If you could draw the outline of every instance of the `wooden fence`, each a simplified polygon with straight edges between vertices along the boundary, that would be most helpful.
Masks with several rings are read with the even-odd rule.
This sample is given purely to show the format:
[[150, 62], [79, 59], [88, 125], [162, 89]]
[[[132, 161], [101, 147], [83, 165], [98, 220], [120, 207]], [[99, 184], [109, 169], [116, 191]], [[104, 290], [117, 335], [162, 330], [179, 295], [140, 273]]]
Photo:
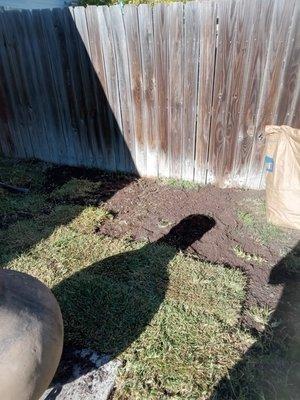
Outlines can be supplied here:
[[218, 0], [196, 2], [132, 6], [95, 7], [28, 11], [5, 11], [0, 14], [0, 151], [7, 156], [39, 159], [72, 165], [94, 166], [104, 169], [136, 172], [144, 176], [165, 176], [216, 184], [221, 186], [257, 188], [263, 186], [263, 132], [265, 124], [285, 124], [300, 127], [299, 65], [300, 43], [300, 4], [299, 0]]

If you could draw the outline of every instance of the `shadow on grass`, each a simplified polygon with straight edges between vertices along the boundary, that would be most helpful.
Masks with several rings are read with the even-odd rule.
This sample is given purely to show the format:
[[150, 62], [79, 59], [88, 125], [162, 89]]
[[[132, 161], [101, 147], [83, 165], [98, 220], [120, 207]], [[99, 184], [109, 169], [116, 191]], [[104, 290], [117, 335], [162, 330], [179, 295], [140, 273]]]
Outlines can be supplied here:
[[282, 295], [275, 310], [270, 319], [263, 333], [257, 335], [257, 340], [240, 361], [229, 372], [228, 376], [223, 378], [218, 384], [209, 400], [294, 400], [299, 399], [300, 389], [300, 241], [295, 248], [272, 269], [269, 279], [269, 283], [275, 285], [284, 284]]
[[[172, 228], [169, 233], [156, 242], [146, 245], [139, 250], [132, 251], [104, 259], [75, 274], [54, 287], [53, 291], [57, 298], [61, 307], [66, 330], [66, 344], [81, 347], [91, 347], [104, 354], [114, 357], [118, 355], [137, 339], [147, 326], [163, 302], [168, 285], [168, 277], [167, 266], [169, 262], [175, 255], [177, 251], [183, 251], [194, 242], [199, 239], [215, 225], [215, 221], [211, 218], [203, 215], [191, 215]], [[58, 376], [58, 380], [66, 381], [72, 377], [72, 371], [64, 371], [64, 376]]]
[[[35, 184], [27, 195], [22, 194], [0, 193], [0, 268], [6, 266], [10, 262], [32, 248], [37, 244], [51, 235], [57, 227], [67, 225], [82, 213], [85, 208], [91, 205], [96, 207], [100, 206], [117, 192], [125, 187], [135, 180], [135, 176], [101, 172], [95, 169], [61, 166], [53, 166], [42, 172], [36, 171], [44, 165], [36, 162], [19, 162], [20, 169], [24, 168], [28, 177], [21, 175], [16, 178], [13, 173], [9, 181], [9, 174], [6, 174], [8, 181], [18, 185], [20, 180], [25, 181], [25, 187], [29, 186], [28, 181], [31, 176], [42, 181], [40, 185]], [[65, 198], [60, 194], [53, 197], [54, 193], [68, 186], [75, 181], [77, 186], [72, 188], [71, 198]], [[91, 186], [96, 183], [94, 191], [85, 193], [81, 188], [86, 182]], [[16, 167], [8, 162], [7, 167], [13, 171]]]

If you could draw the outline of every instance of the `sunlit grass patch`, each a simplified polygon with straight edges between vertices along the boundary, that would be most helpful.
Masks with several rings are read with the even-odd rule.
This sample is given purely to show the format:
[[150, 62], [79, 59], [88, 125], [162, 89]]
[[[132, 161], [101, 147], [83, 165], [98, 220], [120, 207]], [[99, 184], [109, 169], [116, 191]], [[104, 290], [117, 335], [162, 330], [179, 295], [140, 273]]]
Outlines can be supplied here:
[[[65, 343], [83, 348], [90, 347], [99, 352], [122, 358], [125, 366], [120, 370], [115, 397], [125, 399], [155, 399], [170, 396], [174, 398], [198, 399], [211, 393], [213, 386], [241, 356], [243, 352], [252, 342], [252, 338], [239, 327], [238, 320], [245, 295], [245, 278], [241, 272], [194, 259], [177, 251], [173, 247], [122, 239], [114, 239], [96, 234], [96, 228], [112, 216], [105, 208], [80, 205], [96, 196], [102, 183], [79, 179], [72, 179], [51, 193], [43, 193], [43, 166], [36, 170], [33, 162], [31, 173], [26, 166], [24, 175], [20, 164], [15, 172], [7, 166], [8, 183], [32, 187], [28, 195], [5, 195], [1, 205], [4, 216], [14, 212], [17, 218], [0, 231], [0, 263], [2, 267], [19, 270], [35, 276], [52, 289], [58, 300], [63, 313], [65, 328]], [[173, 180], [171, 185], [188, 189], [197, 187], [194, 183]], [[29, 211], [31, 218], [21, 219], [19, 213]], [[162, 220], [161, 227], [167, 227], [170, 222]]]
[[93, 233], [97, 227], [98, 227], [107, 219], [113, 219], [113, 215], [103, 208], [99, 207], [88, 206], [71, 222], [70, 227], [82, 233]]
[[[42, 240], [26, 253], [9, 263], [8, 267], [26, 272], [37, 277], [54, 289], [64, 314], [66, 343], [72, 343], [82, 347], [91, 346], [102, 353], [118, 345], [126, 364], [120, 373], [116, 398], [157, 398], [165, 392], [176, 394], [180, 398], [196, 398], [210, 392], [213, 384], [239, 359], [242, 350], [252, 342], [251, 337], [239, 329], [236, 324], [244, 297], [245, 277], [239, 272], [199, 261], [178, 253], [167, 245], [153, 245], [112, 239], [91, 234], [89, 230], [74, 229], [73, 221], [69, 225], [56, 228], [50, 236]], [[130, 337], [131, 329], [137, 329], [139, 335]], [[166, 280], [167, 285], [164, 293], [161, 284]], [[143, 321], [143, 326], [139, 330], [139, 321]], [[128, 337], [128, 346], [122, 343]], [[127, 319], [121, 320], [124, 312]], [[101, 328], [106, 325], [106, 330]]]
[[89, 217], [93, 219], [106, 214], [89, 207], [67, 224], [56, 227], [50, 235], [22, 254], [8, 263], [6, 267], [26, 272], [40, 279], [53, 289], [62, 308], [65, 324], [65, 343], [81, 347], [91, 347], [101, 353], [111, 352], [124, 360], [126, 364], [120, 371], [115, 395], [117, 399], [147, 398], [152, 399], [162, 398], [166, 392], [177, 398], [194, 399], [204, 397], [211, 392], [213, 386], [240, 357], [242, 353], [253, 341], [249, 335], [241, 330], [237, 324], [245, 294], [245, 278], [241, 272], [197, 260], [183, 254], [168, 246], [113, 239], [93, 234], [82, 221]]
[[81, 234], [88, 233], [92, 233], [106, 218], [112, 218], [111, 214], [103, 208], [90, 206], [86, 207], [75, 205], [64, 204], [53, 207], [51, 212], [47, 214], [42, 214], [30, 219], [20, 220], [9, 225], [7, 229], [0, 230], [0, 264], [4, 263], [15, 255], [30, 248], [43, 239], [48, 237], [55, 229], [59, 229], [59, 227], [67, 225], [71, 231], [76, 231]]

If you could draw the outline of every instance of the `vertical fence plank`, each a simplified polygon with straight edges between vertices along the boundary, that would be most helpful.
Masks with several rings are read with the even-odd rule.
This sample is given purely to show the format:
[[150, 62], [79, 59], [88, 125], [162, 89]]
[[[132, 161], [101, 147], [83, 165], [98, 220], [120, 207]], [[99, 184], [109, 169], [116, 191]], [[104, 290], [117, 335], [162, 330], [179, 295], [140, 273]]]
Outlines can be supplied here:
[[[55, 86], [56, 97], [52, 100], [57, 102], [59, 111], [60, 127], [64, 140], [63, 158], [71, 165], [75, 165], [78, 163], [77, 152], [78, 149], [76, 141], [73, 137], [73, 132], [70, 115], [70, 103], [68, 97], [68, 75], [67, 60], [65, 48], [63, 45], [62, 37], [65, 35], [61, 34], [65, 27], [61, 25], [61, 20], [58, 16], [59, 10], [53, 10], [49, 15], [46, 27], [47, 27], [47, 39], [50, 43], [49, 51], [51, 56], [50, 58], [52, 65], [52, 69], [54, 78], [53, 82]], [[72, 38], [75, 40], [76, 36]]]
[[122, 133], [125, 141], [125, 144], [128, 150], [125, 154], [125, 159], [126, 171], [131, 172], [135, 172], [135, 143], [133, 127], [132, 108], [132, 98], [130, 76], [130, 71], [128, 63], [128, 55], [125, 37], [126, 33], [125, 32], [122, 11], [119, 5], [116, 5], [109, 8], [109, 9], [113, 22], [112, 26], [114, 42], [114, 47], [116, 58], [116, 63], [118, 74], [119, 93], [120, 99], [121, 112], [123, 129]]
[[[59, 9], [54, 9], [52, 12], [52, 17], [53, 25], [55, 28], [55, 37], [52, 39], [55, 40], [57, 56], [59, 62], [57, 67], [59, 68], [57, 75], [59, 87], [60, 99], [60, 107], [63, 117], [65, 140], [66, 140], [68, 165], [82, 165], [83, 160], [82, 153], [82, 149], [83, 147], [80, 141], [80, 136], [79, 132], [80, 128], [80, 120], [78, 115], [76, 119], [77, 92], [75, 89], [75, 83], [73, 75], [72, 61], [70, 59], [70, 37], [74, 37], [70, 32], [70, 24], [74, 25], [73, 19], [68, 9], [64, 13]], [[75, 46], [75, 39], [74, 41], [74, 48]]]
[[225, 157], [231, 155], [225, 153], [229, 146], [228, 140], [230, 140], [227, 131], [227, 118], [229, 110], [229, 99], [231, 81], [233, 80], [232, 72], [234, 68], [234, 57], [235, 49], [232, 43], [234, 40], [237, 29], [237, 3], [232, 0], [226, 0], [218, 2], [218, 41], [216, 57], [215, 76], [213, 99], [213, 109], [210, 135], [211, 133], [209, 152], [209, 161], [207, 181], [218, 185], [223, 185]]
[[77, 35], [75, 40], [76, 44], [76, 52], [79, 63], [79, 78], [81, 82], [83, 94], [83, 100], [82, 105], [84, 112], [84, 116], [86, 124], [86, 140], [85, 142], [87, 159], [86, 163], [91, 166], [95, 165], [100, 167], [104, 165], [102, 144], [100, 139], [101, 135], [99, 131], [99, 125], [97, 119], [97, 113], [95, 107], [95, 99], [93, 89], [92, 75], [93, 73], [90, 58], [90, 49], [89, 45], [85, 14], [85, 7], [76, 7], [74, 8], [70, 8], [77, 31]]
[[[278, 113], [278, 119], [277, 123], [280, 124], [293, 125], [293, 120], [299, 112], [299, 108], [296, 108], [297, 96], [299, 96], [300, 88], [300, 66], [299, 62], [300, 46], [300, 4], [298, 0], [295, 4], [292, 20], [289, 39], [287, 43], [287, 52], [284, 61], [284, 71], [283, 78], [281, 82], [281, 90], [277, 113]], [[293, 126], [300, 128], [299, 123]]]
[[[113, 141], [109, 132], [110, 128], [109, 119], [110, 110], [101, 81], [105, 85], [103, 73], [103, 62], [100, 54], [100, 59], [94, 49], [99, 47], [99, 35], [97, 13], [97, 9], [93, 8], [95, 12], [91, 14], [89, 11], [90, 8], [76, 7], [74, 11], [75, 22], [82, 41], [79, 46], [81, 55], [81, 74], [83, 78], [84, 91], [89, 93], [85, 95], [87, 101], [86, 105], [90, 123], [88, 127], [88, 135], [91, 139], [91, 146], [96, 166], [106, 169], [115, 170], [115, 164], [112, 152]], [[89, 26], [87, 20], [93, 24]], [[100, 77], [97, 73], [100, 68]]]
[[82, 86], [83, 100], [82, 104], [86, 126], [85, 135], [86, 156], [89, 158], [85, 161], [89, 164], [87, 165], [100, 167], [104, 165], [102, 144], [100, 139], [102, 134], [99, 131], [99, 125], [97, 120], [96, 99], [94, 98], [93, 87], [93, 69], [90, 58], [90, 48], [84, 7], [69, 8], [73, 19], [74, 29], [76, 33], [74, 37], [76, 56], [78, 59], [79, 75], [78, 77]]
[[141, 49], [139, 32], [138, 9], [135, 5], [130, 5], [124, 8], [124, 21], [126, 36], [126, 40], [128, 52], [128, 56], [130, 75], [130, 85], [132, 96], [132, 111], [133, 133], [135, 137], [136, 168], [138, 173], [142, 175], [147, 175], [147, 167], [146, 163], [147, 151], [146, 136], [148, 127], [143, 118], [143, 110], [142, 89], [143, 71], [141, 55]]
[[101, 47], [101, 51], [103, 55], [104, 71], [106, 79], [106, 87], [105, 91], [107, 100], [107, 104], [110, 109], [109, 115], [109, 121], [114, 149], [115, 166], [116, 170], [125, 171], [126, 169], [125, 150], [125, 142], [122, 133], [123, 131], [118, 84], [117, 65], [113, 42], [113, 37], [111, 17], [108, 6], [104, 6], [102, 7], [97, 7], [98, 22], [99, 28], [100, 41], [98, 45]]
[[22, 37], [24, 41], [23, 49], [24, 51], [22, 59], [26, 69], [26, 80], [28, 81], [31, 88], [31, 92], [32, 114], [34, 115], [35, 123], [33, 135], [37, 136], [39, 147], [39, 153], [38, 158], [49, 160], [51, 159], [51, 153], [49, 143], [49, 136], [48, 128], [45, 116], [47, 107], [45, 99], [45, 92], [38, 73], [38, 66], [36, 65], [36, 61], [40, 56], [33, 30], [33, 20], [31, 12], [27, 10], [23, 10], [18, 19], [18, 30], [22, 29]]
[[3, 53], [3, 63], [5, 76], [9, 81], [10, 88], [9, 93], [12, 107], [15, 113], [16, 128], [16, 132], [18, 132], [18, 141], [23, 149], [22, 155], [28, 158], [31, 158], [35, 156], [35, 152], [32, 141], [31, 139], [27, 113], [29, 104], [28, 94], [23, 85], [24, 76], [19, 69], [21, 61], [18, 46], [22, 45], [18, 41], [18, 33], [14, 28], [16, 16], [19, 11], [10, 11], [7, 13], [1, 13], [1, 24], [3, 28], [2, 32], [4, 44]]
[[48, 70], [50, 74], [49, 80], [47, 80], [48, 85], [51, 95], [50, 102], [54, 112], [55, 126], [53, 147], [55, 148], [59, 156], [59, 162], [62, 163], [67, 162], [68, 164], [76, 162], [74, 157], [73, 142], [69, 141], [67, 125], [68, 115], [68, 111], [66, 108], [66, 100], [62, 67], [57, 38], [57, 33], [53, 18], [53, 13], [49, 10], [43, 10], [39, 15], [42, 32], [44, 37], [44, 41], [46, 56], [46, 62]]
[[155, 75], [154, 44], [153, 19], [152, 14], [152, 9], [145, 4], [141, 4], [138, 8], [140, 39], [142, 63], [143, 70], [142, 73], [142, 98], [143, 110], [142, 123], [144, 135], [146, 137], [147, 149], [147, 176], [157, 176], [158, 172], [158, 162], [157, 151], [158, 135], [157, 128], [155, 102], [157, 86], [156, 85]]
[[[240, 158], [241, 150], [241, 142], [243, 135], [243, 131], [248, 132], [252, 127], [253, 123], [253, 119], [249, 121], [250, 126], [246, 125], [241, 129], [241, 122], [244, 117], [244, 112], [243, 108], [247, 100], [246, 91], [247, 82], [253, 78], [253, 72], [249, 68], [251, 64], [252, 35], [255, 24], [255, 19], [259, 18], [261, 10], [256, 6], [260, 5], [254, 1], [251, 6], [240, 1], [236, 3], [236, 27], [231, 44], [233, 48], [232, 56], [233, 58], [231, 70], [229, 72], [229, 78], [227, 92], [226, 128], [225, 133], [226, 138], [224, 152], [222, 186], [243, 186], [246, 181], [246, 173], [241, 168], [243, 165]], [[256, 42], [253, 37], [254, 46], [257, 46]]]
[[197, 115], [197, 124], [195, 150], [195, 163], [194, 180], [202, 184], [206, 184], [206, 179], [208, 164], [208, 157], [210, 134], [210, 128], [212, 109], [212, 103], [213, 89], [216, 43], [217, 11], [216, 3], [212, 2], [204, 2], [200, 4], [196, 3], [200, 13], [198, 25], [200, 30], [199, 69], [197, 86], [198, 92]]
[[43, 149], [44, 153], [43, 157], [46, 161], [59, 162], [59, 151], [56, 151], [56, 137], [58, 129], [55, 118], [55, 114], [52, 102], [50, 99], [52, 93], [49, 89], [48, 83], [51, 79], [50, 70], [48, 69], [47, 56], [47, 50], [40, 20], [41, 16], [39, 11], [33, 11], [32, 13], [28, 12], [23, 12], [23, 18], [24, 18], [28, 33], [29, 42], [32, 49], [32, 72], [38, 88], [38, 100], [40, 107], [40, 113], [41, 125], [44, 124], [47, 145]]
[[[14, 103], [16, 94], [13, 90], [12, 73], [8, 59], [8, 48], [9, 44], [5, 37], [5, 32], [6, 26], [3, 13], [0, 11], [0, 71], [2, 91], [1, 100], [1, 118], [2, 124], [7, 122], [10, 127], [9, 131], [6, 130], [7, 134], [10, 134], [9, 139], [12, 144], [11, 148], [14, 148], [14, 156], [19, 157], [26, 157], [26, 150], [23, 143], [19, 127], [18, 114], [18, 109]], [[5, 142], [2, 146], [4, 152], [7, 148]], [[0, 134], [0, 139], [2, 143], [2, 137]]]
[[84, 165], [86, 159], [88, 159], [88, 155], [86, 151], [86, 125], [83, 112], [82, 101], [83, 94], [81, 82], [79, 75], [79, 70], [76, 43], [78, 39], [78, 33], [70, 9], [66, 8], [62, 10], [54, 10], [54, 19], [58, 33], [58, 48], [60, 49], [60, 53], [64, 77], [65, 95], [65, 105], [68, 115], [68, 134], [73, 144], [75, 155], [76, 165]]
[[44, 158], [48, 156], [47, 143], [43, 141], [44, 133], [43, 114], [40, 108], [40, 94], [35, 84], [36, 83], [34, 70], [31, 63], [32, 59], [29, 46], [30, 40], [27, 35], [26, 25], [24, 12], [13, 12], [11, 15], [10, 26], [10, 30], [15, 33], [16, 42], [15, 40], [16, 59], [15, 60], [17, 68], [16, 72], [19, 76], [25, 97], [24, 109], [24, 113], [26, 116], [26, 121], [23, 129], [28, 129], [29, 135], [29, 140], [31, 141], [33, 150], [33, 156], [37, 158]]
[[162, 177], [169, 177], [169, 160], [168, 151], [169, 147], [168, 132], [168, 84], [167, 84], [169, 64], [168, 63], [168, 31], [169, 27], [168, 8], [165, 4], [158, 4], [153, 7], [154, 40], [155, 79], [156, 85], [155, 111], [157, 115], [158, 148], [158, 174]]
[[169, 62], [168, 91], [169, 95], [168, 104], [168, 131], [170, 163], [170, 176], [177, 178], [181, 178], [182, 148], [182, 124], [183, 102], [182, 56], [183, 46], [183, 3], [170, 3], [168, 7], [169, 19], [171, 22], [169, 25]]
[[101, 144], [103, 161], [105, 165], [105, 169], [116, 171], [114, 129], [114, 116], [108, 101], [106, 73], [105, 68], [101, 42], [106, 40], [102, 38], [98, 15], [98, 10], [96, 6], [91, 6], [86, 8], [86, 15], [88, 36], [91, 66], [93, 69], [93, 75], [92, 77], [97, 117], [97, 121], [99, 129], [96, 133], [97, 137]]
[[34, 37], [36, 49], [38, 53], [38, 66], [39, 68], [37, 72], [43, 83], [44, 96], [47, 96], [44, 103], [45, 109], [45, 122], [49, 131], [48, 140], [50, 152], [48, 161], [63, 163], [66, 158], [66, 147], [64, 131], [63, 132], [62, 123], [61, 110], [59, 106], [60, 98], [60, 86], [57, 81], [57, 75], [55, 69], [55, 65], [59, 62], [52, 52], [54, 45], [49, 40], [53, 41], [54, 40], [52, 28], [51, 13], [49, 10], [34, 10], [32, 14], [33, 18]]
[[184, 22], [183, 57], [183, 68], [182, 72], [183, 76], [183, 104], [182, 127], [182, 179], [189, 180], [194, 180], [194, 164], [195, 142], [197, 114], [198, 84], [199, 62], [200, 36], [199, 38], [200, 24], [199, 22], [201, 17], [200, 12], [200, 7], [198, 2], [187, 2], [184, 7]]
[[14, 50], [13, 69], [17, 86], [17, 90], [20, 96], [22, 116], [22, 134], [28, 143], [28, 145], [31, 149], [31, 157], [35, 158], [39, 158], [43, 157], [41, 144], [39, 141], [39, 133], [40, 127], [37, 120], [37, 116], [35, 112], [34, 95], [32, 92], [32, 85], [30, 79], [30, 75], [28, 75], [27, 64], [29, 56], [26, 50], [26, 41], [24, 37], [23, 26], [19, 23], [22, 19], [22, 15], [20, 11], [11, 11], [8, 15], [9, 29], [12, 39], [13, 37], [14, 42], [13, 46]]
[[[13, 156], [16, 151], [17, 151], [13, 139], [14, 134], [11, 128], [10, 120], [12, 116], [6, 100], [5, 90], [1, 79], [0, 82], [0, 133], [1, 131], [0, 139], [1, 137], [0, 144], [0, 155]], [[3, 76], [1, 61], [1, 52], [0, 55], [0, 76]], [[1, 45], [1, 39], [0, 41], [0, 47]]]
[[230, 55], [232, 59], [231, 64], [231, 68], [228, 72], [226, 85], [227, 89], [226, 101], [227, 105], [225, 113], [225, 130], [224, 134], [225, 138], [222, 168], [223, 171], [221, 185], [226, 187], [242, 183], [240, 173], [236, 174], [236, 169], [238, 169], [240, 160], [236, 160], [237, 154], [240, 150], [240, 131], [239, 122], [242, 117], [242, 112], [244, 97], [245, 83], [249, 78], [249, 56], [251, 47], [249, 41], [252, 32], [253, 24], [252, 16], [257, 16], [256, 2], [254, 1], [251, 7], [241, 1], [236, 3], [234, 15], [235, 24], [235, 28], [230, 39], [230, 47], [233, 49]]

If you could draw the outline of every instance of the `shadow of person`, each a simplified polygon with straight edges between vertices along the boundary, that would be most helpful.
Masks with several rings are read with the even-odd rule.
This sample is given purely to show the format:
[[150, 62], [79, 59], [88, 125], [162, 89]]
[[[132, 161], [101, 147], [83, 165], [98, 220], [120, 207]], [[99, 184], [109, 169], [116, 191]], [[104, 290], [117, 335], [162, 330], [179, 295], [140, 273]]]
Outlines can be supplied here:
[[127, 348], [131, 343], [135, 341], [148, 325], [163, 301], [168, 285], [168, 264], [178, 251], [184, 251], [194, 242], [198, 240], [215, 225], [215, 221], [211, 218], [204, 215], [190, 215], [171, 229], [169, 233], [156, 242], [144, 245], [141, 249], [127, 252], [107, 258], [90, 266], [68, 278], [55, 287], [53, 291], [61, 307], [65, 326], [66, 345], [94, 348], [100, 353], [115, 357]]
[[299, 399], [300, 391], [300, 241], [293, 250], [277, 264], [273, 268], [270, 274], [269, 283], [275, 285], [284, 285], [280, 300], [263, 333], [257, 335], [257, 340], [240, 361], [230, 371], [228, 376], [223, 378], [217, 385], [210, 400], [233, 400], [237, 399], [258, 400], [294, 400]]

